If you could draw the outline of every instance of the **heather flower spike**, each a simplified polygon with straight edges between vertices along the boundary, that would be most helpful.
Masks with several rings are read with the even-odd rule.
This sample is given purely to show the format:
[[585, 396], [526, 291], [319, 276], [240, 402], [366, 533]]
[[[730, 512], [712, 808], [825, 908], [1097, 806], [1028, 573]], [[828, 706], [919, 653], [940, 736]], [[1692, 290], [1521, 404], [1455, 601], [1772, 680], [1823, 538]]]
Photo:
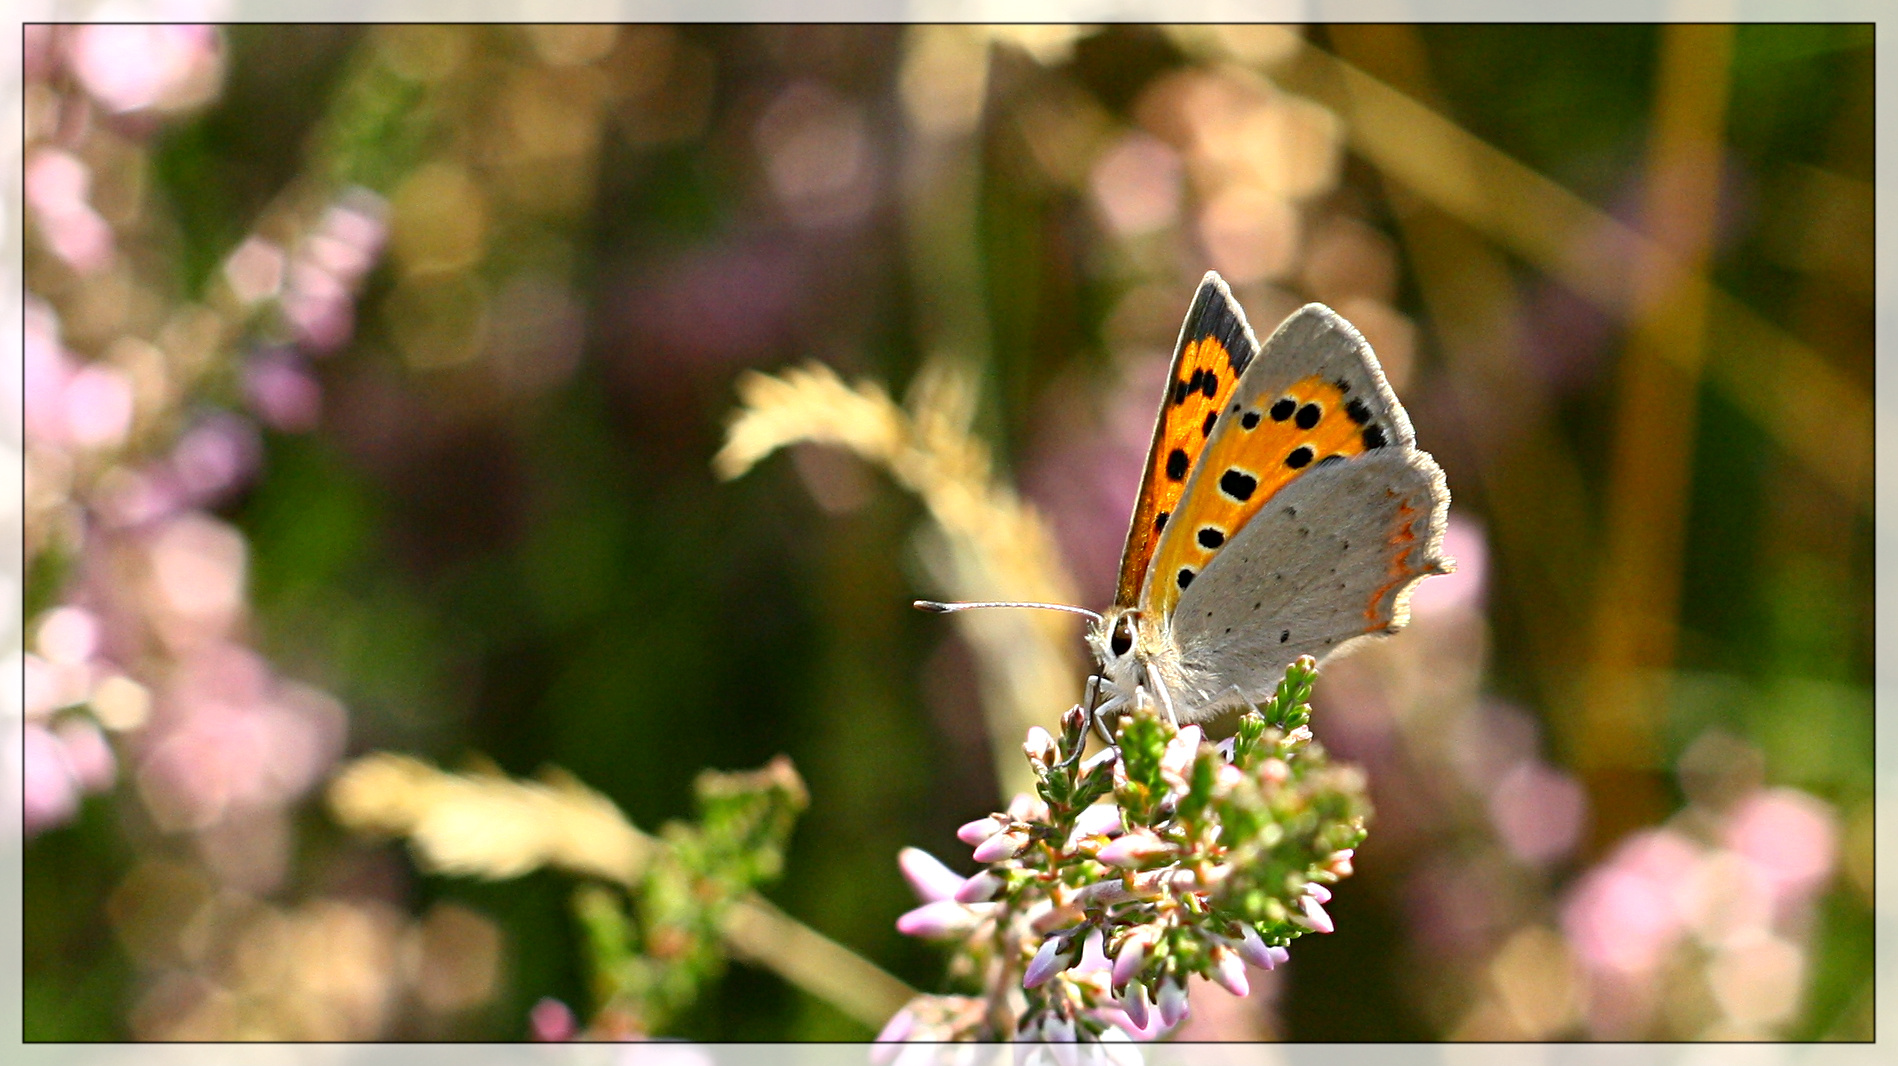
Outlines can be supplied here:
[[1315, 664], [1307, 657], [1293, 664], [1272, 698], [1242, 716], [1234, 736], [1209, 744], [1199, 726], [1175, 727], [1144, 691], [1137, 706], [1114, 723], [1115, 746], [1083, 760], [1089, 718], [1073, 711], [1063, 716], [1059, 733], [1031, 729], [1023, 749], [1035, 777], [1035, 792], [1015, 797], [1006, 811], [969, 822], [957, 833], [981, 868], [948, 898], [931, 902], [920, 872], [935, 868], [906, 850], [902, 866], [927, 902], [898, 923], [908, 934], [950, 939], [958, 945], [952, 970], [980, 994], [923, 1031], [932, 1040], [1102, 1041], [1151, 1038], [1180, 1023], [1187, 1013], [1186, 981], [1197, 974], [1242, 997], [1252, 987], [1247, 967], [1272, 970], [1290, 958], [1290, 942], [1310, 931], [1330, 932], [1330, 886], [1349, 874], [1368, 811], [1360, 772], [1331, 764], [1307, 727]]

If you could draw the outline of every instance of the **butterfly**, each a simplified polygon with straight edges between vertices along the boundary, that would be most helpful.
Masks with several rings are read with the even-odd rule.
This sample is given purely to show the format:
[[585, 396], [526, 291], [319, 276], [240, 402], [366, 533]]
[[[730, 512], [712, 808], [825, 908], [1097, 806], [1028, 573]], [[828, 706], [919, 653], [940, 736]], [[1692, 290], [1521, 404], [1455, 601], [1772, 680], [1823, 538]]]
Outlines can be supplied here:
[[1442, 469], [1416, 445], [1412, 426], [1366, 340], [1344, 319], [1324, 304], [1310, 303], [1287, 317], [1261, 347], [1225, 280], [1208, 271], [1198, 288], [1176, 344], [1121, 562], [1114, 604], [1104, 614], [1062, 604], [916, 604], [936, 612], [980, 606], [1046, 606], [1094, 617], [1087, 639], [1100, 666], [1096, 721], [1132, 705], [1143, 690], [1177, 722], [1198, 721], [1267, 699], [1292, 663], [1305, 654], [1320, 659], [1407, 624], [1409, 594], [1422, 579], [1454, 568], [1441, 549], [1450, 497]]

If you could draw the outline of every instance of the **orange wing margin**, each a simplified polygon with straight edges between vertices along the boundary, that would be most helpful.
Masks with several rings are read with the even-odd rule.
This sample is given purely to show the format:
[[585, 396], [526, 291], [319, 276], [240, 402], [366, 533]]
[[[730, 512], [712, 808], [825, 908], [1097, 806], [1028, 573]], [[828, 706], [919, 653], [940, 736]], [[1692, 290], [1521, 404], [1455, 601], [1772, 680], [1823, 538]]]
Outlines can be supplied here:
[[1189, 476], [1237, 384], [1240, 375], [1258, 353], [1259, 345], [1224, 280], [1210, 272], [1200, 285], [1185, 320], [1172, 362], [1123, 555], [1115, 599], [1116, 606], [1134, 606], [1161, 533], [1174, 511]]

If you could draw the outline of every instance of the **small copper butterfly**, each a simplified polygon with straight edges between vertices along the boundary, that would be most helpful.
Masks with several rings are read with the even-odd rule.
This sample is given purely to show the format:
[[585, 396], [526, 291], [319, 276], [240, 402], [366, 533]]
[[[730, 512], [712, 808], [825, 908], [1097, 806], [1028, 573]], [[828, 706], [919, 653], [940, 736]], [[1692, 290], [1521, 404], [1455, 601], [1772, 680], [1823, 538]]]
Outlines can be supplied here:
[[1039, 606], [1093, 616], [1088, 640], [1099, 661], [1102, 701], [1096, 717], [1125, 709], [1142, 687], [1177, 721], [1196, 721], [1268, 697], [1293, 661], [1306, 654], [1321, 658], [1406, 625], [1410, 591], [1426, 576], [1451, 572], [1441, 550], [1450, 496], [1441, 467], [1416, 446], [1412, 426], [1367, 342], [1347, 321], [1323, 304], [1311, 303], [1289, 316], [1261, 347], [1225, 281], [1209, 271], [1196, 292], [1177, 343], [1124, 549], [1114, 605], [1103, 614], [1061, 604], [917, 604], [937, 612], [981, 606]]

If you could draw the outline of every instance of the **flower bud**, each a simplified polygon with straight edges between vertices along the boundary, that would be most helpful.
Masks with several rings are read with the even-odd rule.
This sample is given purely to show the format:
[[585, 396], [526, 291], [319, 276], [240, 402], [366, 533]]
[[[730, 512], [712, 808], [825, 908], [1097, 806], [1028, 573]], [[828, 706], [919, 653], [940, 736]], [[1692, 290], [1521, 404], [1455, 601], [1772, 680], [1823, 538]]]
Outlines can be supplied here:
[[1161, 759], [1161, 769], [1164, 774], [1183, 775], [1192, 764], [1204, 732], [1196, 725], [1188, 725], [1180, 730], [1178, 734], [1168, 742]]
[[957, 831], [957, 836], [963, 843], [973, 847], [982, 843], [1003, 830], [1008, 824], [1007, 820], [999, 816], [991, 815], [964, 824]]
[[1129, 985], [1126, 993], [1121, 1001], [1121, 1007], [1134, 1027], [1144, 1032], [1148, 1027], [1150, 1019], [1150, 999], [1148, 989], [1144, 983], [1136, 981]]
[[1024, 829], [1013, 829], [990, 838], [975, 848], [973, 854], [975, 861], [986, 864], [1012, 858], [1026, 848], [1030, 840], [1028, 832]]
[[1275, 953], [1275, 949], [1265, 944], [1262, 938], [1250, 924], [1240, 923], [1241, 939], [1235, 950], [1245, 962], [1266, 970], [1273, 970], [1282, 959]]
[[1162, 1025], [1168, 1028], [1175, 1026], [1186, 1017], [1189, 1012], [1187, 994], [1183, 985], [1170, 979], [1162, 983], [1158, 997], [1158, 1011]]
[[1269, 787], [1282, 785], [1290, 779], [1290, 769], [1287, 763], [1277, 758], [1265, 759], [1260, 765], [1257, 772], [1262, 784]]
[[1234, 996], [1245, 997], [1249, 992], [1249, 985], [1242, 960], [1236, 952], [1223, 945], [1217, 945], [1212, 950], [1213, 967], [1210, 974], [1211, 978]]
[[1016, 794], [1010, 802], [1006, 811], [1008, 818], [1018, 822], [1044, 822], [1048, 819], [1049, 813], [1047, 806], [1035, 795], [1025, 792]]
[[1120, 810], [1114, 803], [1096, 803], [1080, 812], [1076, 817], [1074, 825], [1074, 835], [1078, 837], [1117, 834], [1121, 831]]
[[1123, 835], [1102, 848], [1097, 855], [1098, 860], [1109, 865], [1128, 867], [1138, 865], [1147, 858], [1167, 852], [1170, 846], [1149, 830], [1142, 828]]
[[1024, 989], [1038, 987], [1057, 973], [1067, 969], [1073, 961], [1073, 954], [1070, 948], [1069, 938], [1051, 936], [1045, 940], [1027, 968], [1022, 981]]
[[1076, 704], [1063, 714], [1061, 724], [1065, 734], [1077, 735], [1083, 733], [1088, 725], [1088, 712], [1082, 705]]
[[1029, 728], [1023, 747], [1024, 752], [1030, 760], [1045, 765], [1054, 761], [1056, 757], [1055, 739], [1042, 727], [1037, 725]]
[[1349, 877], [1353, 872], [1353, 863], [1354, 849], [1342, 849], [1331, 856], [1325, 867], [1326, 869], [1340, 877]]
[[1148, 949], [1157, 934], [1152, 927], [1139, 927], [1129, 932], [1124, 938], [1115, 958], [1111, 974], [1111, 982], [1117, 986], [1126, 985], [1140, 972], [1146, 960]]
[[1312, 882], [1306, 886], [1305, 894], [1315, 899], [1321, 904], [1330, 902], [1333, 894], [1322, 883]]
[[899, 851], [898, 860], [900, 869], [908, 883], [919, 899], [926, 903], [953, 898], [965, 880], [929, 853], [913, 847], [905, 847]]
[[924, 904], [901, 915], [896, 922], [897, 930], [906, 935], [930, 939], [947, 938], [974, 928], [981, 915], [969, 907], [951, 900], [943, 900]]
[[1103, 948], [1105, 938], [1102, 930], [1097, 927], [1089, 931], [1083, 943], [1079, 960], [1074, 967], [1075, 974], [1086, 974], [1110, 970], [1110, 965]]
[[1294, 919], [1320, 933], [1330, 933], [1334, 931], [1333, 922], [1315, 897], [1308, 895], [1301, 898], [1302, 918]]
[[988, 870], [984, 870], [967, 879], [953, 895], [956, 902], [966, 904], [990, 901], [1004, 885], [1004, 880]]
[[873, 1040], [877, 1043], [900, 1043], [907, 1037], [915, 1026], [917, 1020], [915, 1014], [906, 1006], [892, 1016]]

